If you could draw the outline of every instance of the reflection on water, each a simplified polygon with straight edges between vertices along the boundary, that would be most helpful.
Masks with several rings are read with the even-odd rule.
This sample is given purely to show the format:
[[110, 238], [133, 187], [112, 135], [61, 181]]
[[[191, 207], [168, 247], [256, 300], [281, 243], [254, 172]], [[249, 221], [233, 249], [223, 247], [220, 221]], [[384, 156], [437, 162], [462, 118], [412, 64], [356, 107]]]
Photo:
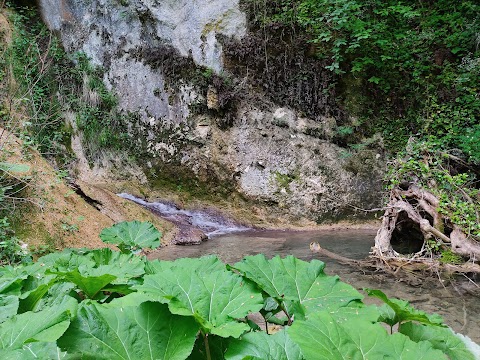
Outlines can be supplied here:
[[[451, 286], [444, 288], [439, 280], [425, 281], [421, 287], [412, 287], [391, 277], [386, 277], [381, 274], [365, 274], [358, 270], [338, 263], [328, 258], [322, 258], [310, 252], [309, 243], [314, 240], [327, 249], [350, 258], [359, 259], [366, 257], [374, 243], [375, 232], [371, 230], [329, 230], [322, 231], [295, 232], [291, 231], [248, 231], [217, 236], [200, 245], [192, 246], [168, 246], [153, 253], [150, 257], [159, 259], [170, 260], [182, 257], [198, 257], [208, 254], [215, 254], [224, 261], [231, 264], [237, 262], [245, 256], [263, 253], [268, 257], [292, 255], [307, 261], [316, 258], [327, 263], [326, 272], [330, 275], [337, 274], [344, 281], [359, 289], [366, 288], [378, 288], [385, 292], [388, 296], [401, 298], [409, 301], [416, 307], [425, 311], [438, 313], [444, 317], [447, 324], [456, 331], [467, 335], [475, 341], [480, 344], [480, 299], [469, 295], [461, 295]], [[372, 299], [368, 302], [377, 302]]]

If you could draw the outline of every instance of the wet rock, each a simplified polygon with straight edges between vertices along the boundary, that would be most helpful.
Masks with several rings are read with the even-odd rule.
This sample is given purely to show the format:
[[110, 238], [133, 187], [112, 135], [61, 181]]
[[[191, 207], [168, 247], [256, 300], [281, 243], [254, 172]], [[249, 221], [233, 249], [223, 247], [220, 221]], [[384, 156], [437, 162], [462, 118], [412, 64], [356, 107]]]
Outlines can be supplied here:
[[208, 240], [208, 236], [201, 230], [197, 228], [191, 227], [185, 227], [180, 227], [180, 228], [178, 233], [172, 241], [172, 244], [179, 245], [199, 245], [204, 241]]

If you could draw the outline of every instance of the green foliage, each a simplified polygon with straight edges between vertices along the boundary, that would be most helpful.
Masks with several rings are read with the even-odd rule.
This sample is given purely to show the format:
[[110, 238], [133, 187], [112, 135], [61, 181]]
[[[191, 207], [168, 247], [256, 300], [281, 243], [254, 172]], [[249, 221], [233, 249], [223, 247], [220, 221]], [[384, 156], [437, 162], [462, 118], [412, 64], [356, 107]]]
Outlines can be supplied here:
[[[476, 185], [478, 173], [473, 166], [469, 165], [463, 155], [457, 151], [447, 151], [439, 142], [431, 140], [417, 142], [412, 138], [407, 147], [406, 151], [399, 153], [397, 159], [393, 163], [387, 176], [388, 188], [393, 189], [403, 183], [415, 182], [416, 185], [429, 191], [439, 199], [438, 211], [448, 219], [453, 224], [458, 226], [467, 234], [476, 239], [480, 239], [480, 223], [478, 215], [480, 211], [480, 204], [477, 200], [480, 192]], [[431, 242], [430, 247], [434, 250], [439, 250], [439, 246]]]
[[466, 154], [469, 158], [468, 160], [478, 165], [480, 164], [480, 142], [477, 140], [480, 139], [480, 125], [476, 124], [463, 130], [465, 131], [459, 135], [459, 146], [465, 155]]
[[253, 286], [244, 282], [243, 278], [227, 270], [224, 264], [215, 257], [211, 256], [198, 259], [180, 259], [174, 262], [162, 262], [156, 263], [155, 274], [145, 276], [143, 284], [135, 287], [140, 293], [153, 300], [169, 304], [169, 308], [172, 313], [187, 316], [193, 316], [201, 326], [203, 333], [209, 333], [224, 337], [238, 337], [251, 328], [246, 324], [234, 320], [245, 317], [250, 313], [258, 311], [264, 306], [262, 296], [256, 292]]
[[70, 325], [71, 317], [76, 313], [77, 303], [73, 298], [65, 298], [63, 300], [50, 307], [37, 312], [29, 312], [13, 316], [4, 322], [0, 328], [0, 355], [4, 358], [10, 351], [20, 349], [25, 345], [31, 342], [54, 342], [60, 338], [65, 331]]
[[18, 309], [19, 305], [19, 298], [13, 295], [7, 295], [9, 296], [4, 296], [0, 297], [0, 323], [17, 314]]
[[[22, 247], [21, 243], [17, 237], [15, 237], [9, 221], [7, 217], [2, 217], [4, 218], [0, 218], [0, 265], [21, 263], [22, 262], [27, 262], [31, 261], [31, 257], [25, 247]], [[0, 201], [1, 204], [1, 198]]]
[[168, 311], [168, 306], [153, 302], [143, 302], [137, 306], [123, 307], [108, 306], [92, 302], [84, 302], [80, 307], [74, 320], [69, 328], [58, 342], [60, 347], [70, 353], [82, 354], [82, 358], [109, 359], [153, 359], [176, 360], [185, 359], [191, 352], [199, 329], [192, 318], [174, 315]]
[[234, 265], [234, 269], [238, 270], [244, 276], [257, 284], [265, 293], [265, 297], [272, 297], [285, 312], [290, 322], [294, 312], [297, 318], [302, 318], [310, 313], [321, 309], [334, 310], [344, 306], [354, 306], [362, 300], [363, 296], [350, 286], [340, 281], [338, 277], [327, 276], [323, 271], [325, 264], [317, 259], [307, 263], [289, 255], [283, 259], [278, 256], [268, 260], [263, 255], [247, 256], [243, 261]]
[[274, 360], [303, 360], [304, 358], [298, 345], [291, 339], [286, 330], [282, 330], [272, 335], [269, 335], [264, 332], [251, 332], [246, 334], [239, 339], [233, 340], [229, 343], [228, 350], [225, 355], [225, 360], [242, 360], [246, 358], [251, 359]]
[[275, 181], [279, 189], [284, 189], [288, 192], [290, 192], [290, 184], [295, 181], [298, 180], [299, 176], [298, 174], [285, 174], [278, 171], [277, 170], [274, 174]]
[[[376, 291], [387, 304], [399, 305], [401, 310], [394, 313], [401, 321], [400, 332], [389, 335], [381, 325], [383, 310], [374, 306], [366, 306], [360, 301], [361, 297], [353, 288], [323, 273], [324, 264], [319, 261], [308, 263], [291, 257], [268, 260], [261, 256], [250, 257], [230, 268], [212, 256], [195, 259], [179, 259], [175, 261], [149, 261], [145, 258], [114, 252], [108, 249], [94, 250], [82, 249], [49, 254], [33, 264], [0, 268], [0, 356], [4, 359], [57, 358], [134, 359], [299, 359], [387, 358], [406, 359], [420, 356], [425, 359], [451, 358], [456, 359], [473, 359], [461, 336], [455, 334], [438, 319], [415, 310]], [[246, 320], [246, 316], [263, 309], [275, 309], [268, 296], [289, 313], [291, 325], [271, 336]], [[290, 302], [298, 306], [283, 306]]]
[[[64, 126], [64, 121], [61, 113], [62, 105], [56, 93], [61, 90], [70, 77], [68, 73], [68, 60], [59, 42], [40, 21], [35, 11], [25, 8], [17, 8], [15, 12], [10, 12], [13, 31], [12, 41], [0, 56], [0, 68], [4, 69], [5, 78], [1, 79], [4, 84], [14, 81], [16, 85], [3, 87], [1, 92], [8, 105], [5, 120], [2, 125], [16, 132], [24, 132], [28, 133], [41, 152], [50, 156], [57, 154], [62, 154], [63, 160], [67, 160], [68, 156], [64, 149], [70, 135]], [[26, 112], [30, 119], [19, 124], [18, 112]]]
[[381, 325], [376, 322], [370, 311], [365, 312], [359, 308], [355, 313], [347, 308], [341, 308], [334, 312], [322, 311], [314, 313], [305, 321], [296, 321], [288, 331], [293, 341], [297, 343], [306, 359], [318, 360], [354, 358], [359, 359], [433, 359], [448, 359], [441, 351], [435, 350], [430, 342], [415, 342], [399, 332], [390, 336]]
[[443, 319], [439, 316], [435, 314], [430, 316], [426, 313], [415, 309], [406, 301], [398, 299], [389, 299], [382, 291], [378, 290], [365, 289], [365, 290], [369, 296], [376, 297], [384, 302], [386, 306], [380, 308], [381, 314], [379, 320], [387, 324], [392, 328], [396, 325], [401, 324], [407, 321], [415, 321], [423, 324], [434, 325], [440, 325], [443, 323]]
[[[296, 39], [305, 36], [311, 47], [304, 52], [309, 56], [316, 58], [319, 63], [326, 63], [325, 68], [336, 74], [336, 91], [339, 102], [358, 117], [362, 126], [357, 126], [350, 141], [378, 132], [382, 133], [390, 150], [400, 150], [411, 135], [418, 134], [424, 137], [433, 136], [446, 147], [463, 149], [477, 163], [480, 159], [480, 152], [473, 136], [478, 133], [478, 120], [480, 112], [480, 99], [479, 95], [480, 69], [478, 35], [480, 28], [478, 17], [480, 6], [476, 1], [453, 2], [448, 0], [433, 1], [355, 0], [247, 0], [253, 13], [252, 20], [261, 30], [265, 39], [285, 38], [286, 52], [291, 46], [287, 36]], [[351, 124], [347, 123], [340, 127], [339, 131], [351, 131]]]
[[111, 243], [117, 245], [120, 250], [124, 253], [138, 252], [144, 248], [156, 248], [160, 246], [160, 242], [161, 234], [151, 223], [147, 222], [131, 221], [133, 222], [121, 222], [103, 230], [100, 235], [101, 240], [106, 243]]
[[442, 251], [441, 254], [440, 258], [440, 262], [444, 264], [462, 264], [464, 261], [461, 256], [458, 255], [454, 253], [449, 249], [448, 250]]
[[92, 160], [97, 156], [97, 152], [101, 149], [120, 149], [128, 147], [128, 136], [123, 126], [127, 123], [129, 116], [119, 112], [117, 108], [118, 101], [114, 93], [108, 90], [102, 80], [103, 76], [103, 72], [101, 68], [92, 66], [84, 53], [75, 53], [72, 59], [76, 65], [72, 70], [76, 78], [77, 86], [81, 86], [83, 95], [80, 97], [75, 97], [76, 93], [68, 94], [69, 106], [77, 113], [76, 124], [83, 135], [83, 144], [85, 148], [87, 157]]
[[[408, 359], [419, 356], [425, 359], [449, 358], [454, 359], [474, 359], [465, 344], [466, 339], [454, 333], [442, 324], [441, 318], [418, 311], [401, 300], [388, 298], [379, 290], [368, 290], [369, 294], [381, 298], [389, 308], [363, 305], [360, 294], [350, 286], [323, 272], [324, 264], [316, 260], [309, 263], [291, 257], [267, 259], [261, 255], [249, 257], [229, 268], [213, 255], [197, 259], [179, 259], [175, 261], [150, 261], [132, 254], [125, 254], [106, 249], [93, 250], [81, 249], [49, 254], [28, 265], [0, 267], [0, 354], [3, 359], [28, 359], [32, 358], [159, 359], [312, 359], [375, 358]], [[277, 316], [281, 310], [286, 314], [289, 326], [273, 335], [263, 332], [246, 317], [258, 311], [273, 314], [267, 321], [280, 323]], [[131, 222], [122, 224], [121, 239], [137, 239], [136, 244], [146, 244], [138, 234], [152, 234], [147, 224]], [[389, 335], [382, 326], [382, 321], [390, 325], [400, 324], [398, 333]]]
[[[19, 3], [7, 4], [1, 3], [2, 15], [9, 17], [9, 23], [12, 27], [11, 43], [3, 43], [0, 52], [0, 125], [23, 140], [24, 157], [28, 156], [28, 148], [34, 147], [59, 166], [65, 166], [72, 160], [71, 137], [76, 130], [82, 131], [85, 139], [87, 155], [91, 160], [100, 148], [119, 148], [125, 145], [126, 136], [119, 127], [124, 118], [117, 115], [115, 96], [104, 87], [101, 72], [88, 64], [88, 60], [84, 55], [78, 54], [70, 56], [65, 53], [58, 38], [48, 30], [41, 20], [36, 9], [22, 7]], [[19, 202], [27, 202], [23, 191], [28, 185], [28, 177], [21, 174], [29, 170], [28, 165], [10, 164], [5, 160], [8, 154], [4, 146], [8, 141], [9, 133], [3, 132], [0, 148], [0, 218], [4, 217], [7, 223], [12, 222], [12, 213], [19, 207], [13, 206]], [[21, 248], [10, 227], [6, 229], [3, 222], [1, 233], [8, 235], [2, 235], [0, 241], [0, 263], [12, 263], [21, 261], [30, 257]], [[78, 113], [79, 122], [78, 127], [67, 120], [65, 114], [69, 112]], [[60, 226], [66, 232], [77, 232], [78, 225], [63, 222]]]
[[23, 348], [8, 352], [3, 359], [8, 360], [26, 360], [49, 359], [62, 359], [67, 358], [67, 353], [60, 350], [57, 346], [55, 342], [29, 342], [23, 346]]
[[466, 344], [462, 341], [461, 337], [455, 335], [451, 329], [446, 327], [435, 327], [412, 323], [413, 322], [406, 322], [399, 327], [399, 332], [405, 334], [412, 340], [416, 342], [427, 341], [436, 349], [440, 350], [446, 354], [450, 360], [471, 360], [475, 359], [471, 352], [466, 348]]
[[[106, 88], [102, 80], [103, 74], [101, 70], [89, 64], [89, 60], [82, 52], [71, 55], [65, 53], [57, 37], [52, 34], [41, 21], [36, 9], [18, 7], [10, 14], [14, 29], [12, 42], [0, 56], [0, 68], [19, 84], [17, 88], [5, 87], [1, 91], [10, 104], [5, 114], [6, 123], [4, 124], [17, 132], [22, 131], [42, 153], [48, 157], [53, 157], [61, 164], [70, 162], [72, 156], [70, 140], [75, 127], [83, 133], [87, 158], [94, 159], [99, 149], [119, 149], [127, 146], [127, 136], [122, 129], [126, 116], [119, 113], [117, 109], [117, 100], [114, 94]], [[30, 118], [28, 122], [19, 123], [15, 118], [15, 112], [26, 110]], [[70, 124], [65, 119], [66, 111], [71, 111], [77, 115], [76, 124]], [[2, 81], [8, 81], [7, 77]]]

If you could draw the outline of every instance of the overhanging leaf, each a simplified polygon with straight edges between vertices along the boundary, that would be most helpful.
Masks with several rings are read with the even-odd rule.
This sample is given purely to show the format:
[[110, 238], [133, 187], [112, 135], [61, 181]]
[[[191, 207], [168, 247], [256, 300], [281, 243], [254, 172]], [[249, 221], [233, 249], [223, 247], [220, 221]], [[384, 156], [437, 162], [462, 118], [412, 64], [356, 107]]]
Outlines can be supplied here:
[[436, 314], [428, 314], [414, 308], [406, 301], [392, 298], [393, 299], [388, 298], [382, 291], [378, 290], [365, 289], [365, 290], [369, 296], [375, 297], [380, 299], [394, 311], [394, 316], [387, 311], [384, 311], [380, 321], [384, 322], [391, 326], [407, 321], [415, 321], [426, 324], [441, 326], [443, 323], [442, 317]]
[[101, 240], [106, 243], [110, 243], [118, 245], [126, 245], [132, 248], [137, 248], [141, 249], [146, 248], [156, 248], [160, 246], [160, 241], [161, 233], [149, 222], [131, 221], [133, 222], [121, 222], [103, 230], [100, 235]]
[[17, 314], [17, 312], [19, 305], [19, 300], [17, 296], [11, 295], [0, 295], [0, 323]]
[[50, 342], [54, 342], [63, 334], [70, 324], [71, 315], [76, 312], [77, 302], [71, 298], [65, 298], [62, 302], [38, 312], [28, 312], [14, 316], [0, 325], [0, 349], [10, 351], [22, 348], [26, 343], [38, 341]]
[[438, 349], [447, 354], [450, 360], [474, 360], [476, 359], [460, 337], [453, 332], [453, 330], [447, 327], [430, 326], [419, 324], [415, 324], [411, 322], [406, 322], [408, 323], [401, 324], [398, 331], [406, 335], [415, 342], [426, 341], [432, 344], [433, 348]]
[[23, 293], [21, 297], [19, 309], [19, 313], [23, 313], [29, 311], [34, 311], [37, 305], [43, 297], [48, 291], [51, 286], [55, 283], [56, 279], [53, 279], [46, 284], [42, 284], [38, 286], [33, 290]]
[[82, 299], [78, 297], [76, 292], [73, 290], [77, 287], [73, 283], [67, 282], [56, 282], [53, 286], [49, 288], [47, 293], [38, 303], [35, 307], [35, 311], [39, 311], [49, 307], [55, 306], [56, 303], [62, 302], [64, 298], [70, 297], [74, 298], [78, 301], [81, 301]]
[[131, 280], [139, 278], [145, 273], [145, 260], [132, 254], [124, 254], [107, 249], [99, 249], [79, 254], [71, 252], [61, 257], [54, 258], [50, 263], [47, 273], [56, 275], [67, 281], [74, 283], [80, 290], [86, 294], [88, 298], [93, 298], [108, 285], [109, 292], [113, 290], [121, 294], [125, 294], [131, 292], [130, 287]]
[[266, 360], [303, 360], [304, 358], [301, 353], [299, 346], [291, 340], [285, 329], [272, 335], [268, 335], [264, 332], [258, 332], [248, 333], [242, 336], [238, 339], [231, 340], [225, 358], [227, 360], [242, 360], [248, 357], [256, 358]]
[[45, 271], [53, 269], [58, 272], [69, 272], [83, 266], [86, 268], [93, 268], [97, 266], [89, 254], [92, 251], [85, 251], [79, 250], [67, 249], [60, 253], [52, 253], [42, 257], [32, 266], [34, 272], [38, 275], [44, 274]]
[[107, 285], [117, 278], [113, 275], [107, 274], [96, 276], [84, 276], [77, 270], [66, 273], [57, 273], [63, 276], [66, 280], [71, 282], [78, 286], [78, 288], [84, 292], [88, 297], [88, 298], [93, 299], [97, 294], [101, 290]]
[[140, 257], [130, 254], [123, 254], [107, 248], [102, 249], [90, 250], [81, 249], [65, 251], [61, 253], [53, 253], [38, 259], [37, 271], [40, 275], [46, 269], [55, 269], [55, 271], [67, 273], [68, 272], [79, 269], [83, 276], [89, 275], [94, 276], [100, 276], [108, 273], [117, 277], [119, 281], [125, 282], [127, 279], [139, 277], [145, 273], [145, 261]]
[[144, 276], [144, 284], [136, 287], [138, 291], [157, 301], [169, 304], [170, 311], [175, 314], [193, 316], [201, 325], [205, 331], [224, 337], [232, 336], [237, 337], [250, 328], [247, 324], [234, 321], [238, 318], [243, 318], [251, 312], [259, 311], [263, 305], [262, 295], [257, 292], [252, 284], [244, 282], [243, 278], [226, 270], [225, 265], [212, 255], [196, 259], [180, 259], [173, 262], [158, 262], [157, 267], [158, 273]]
[[19, 296], [21, 293], [22, 284], [23, 280], [27, 278], [27, 274], [20, 274], [11, 267], [0, 268], [0, 294], [7, 295], [15, 295]]
[[341, 282], [337, 276], [327, 276], [323, 271], [325, 264], [315, 259], [308, 263], [289, 255], [283, 259], [277, 256], [268, 261], [263, 254], [254, 256], [249, 256], [233, 266], [250, 280], [254, 282], [270, 296], [280, 301], [286, 300], [298, 302], [305, 308], [306, 314], [324, 309], [334, 310], [359, 301], [364, 297], [348, 284]]
[[440, 351], [436, 350], [427, 342], [415, 343], [402, 334], [397, 333], [391, 336], [377, 323], [372, 323], [372, 314], [369, 309], [365, 315], [360, 308], [357, 315], [353, 317], [350, 308], [340, 308], [335, 314], [324, 311], [310, 314], [306, 321], [297, 320], [287, 331], [293, 341], [298, 344], [306, 360], [380, 359], [405, 360], [429, 359], [433, 360], [446, 359], [445, 355]]
[[95, 275], [110, 274], [117, 277], [116, 284], [122, 283], [122, 284], [126, 283], [129, 279], [140, 277], [145, 273], [145, 260], [141, 257], [130, 254], [124, 254], [107, 248], [94, 250], [88, 255], [95, 262], [95, 269], [90, 272]]
[[168, 310], [166, 305], [150, 302], [146, 302], [134, 307], [125, 307], [119, 308], [97, 304], [93, 302], [87, 302], [82, 305], [78, 312], [78, 316], [72, 323], [70, 327], [58, 342], [60, 347], [70, 353], [79, 353], [85, 358], [113, 360], [120, 359], [151, 360], [149, 359], [179, 360], [186, 359], [192, 350], [198, 330], [198, 326], [192, 318], [173, 315]]

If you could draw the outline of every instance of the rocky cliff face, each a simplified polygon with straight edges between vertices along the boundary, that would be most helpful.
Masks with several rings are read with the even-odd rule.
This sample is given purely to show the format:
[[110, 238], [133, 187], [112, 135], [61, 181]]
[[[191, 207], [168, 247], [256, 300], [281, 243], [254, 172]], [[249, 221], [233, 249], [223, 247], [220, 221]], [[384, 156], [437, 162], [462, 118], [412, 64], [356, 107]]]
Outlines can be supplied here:
[[48, 26], [59, 34], [68, 52], [85, 52], [93, 63], [104, 68], [104, 83], [118, 95], [120, 108], [127, 112], [138, 114], [138, 122], [128, 124], [128, 130], [142, 155], [140, 164], [151, 180], [174, 173], [197, 179], [209, 186], [215, 183], [227, 192], [236, 192], [255, 203], [270, 206], [273, 212], [295, 219], [306, 218], [319, 221], [354, 216], [354, 207], [365, 208], [376, 206], [379, 201], [383, 163], [381, 156], [376, 150], [348, 151], [330, 142], [336, 127], [336, 118], [324, 115], [309, 119], [300, 113], [269, 100], [268, 94], [255, 88], [246, 76], [242, 77], [231, 68], [243, 64], [230, 64], [225, 59], [223, 48], [225, 43], [241, 43], [247, 35], [247, 16], [241, 9], [238, 1], [223, 0], [40, 0], [42, 15]]

